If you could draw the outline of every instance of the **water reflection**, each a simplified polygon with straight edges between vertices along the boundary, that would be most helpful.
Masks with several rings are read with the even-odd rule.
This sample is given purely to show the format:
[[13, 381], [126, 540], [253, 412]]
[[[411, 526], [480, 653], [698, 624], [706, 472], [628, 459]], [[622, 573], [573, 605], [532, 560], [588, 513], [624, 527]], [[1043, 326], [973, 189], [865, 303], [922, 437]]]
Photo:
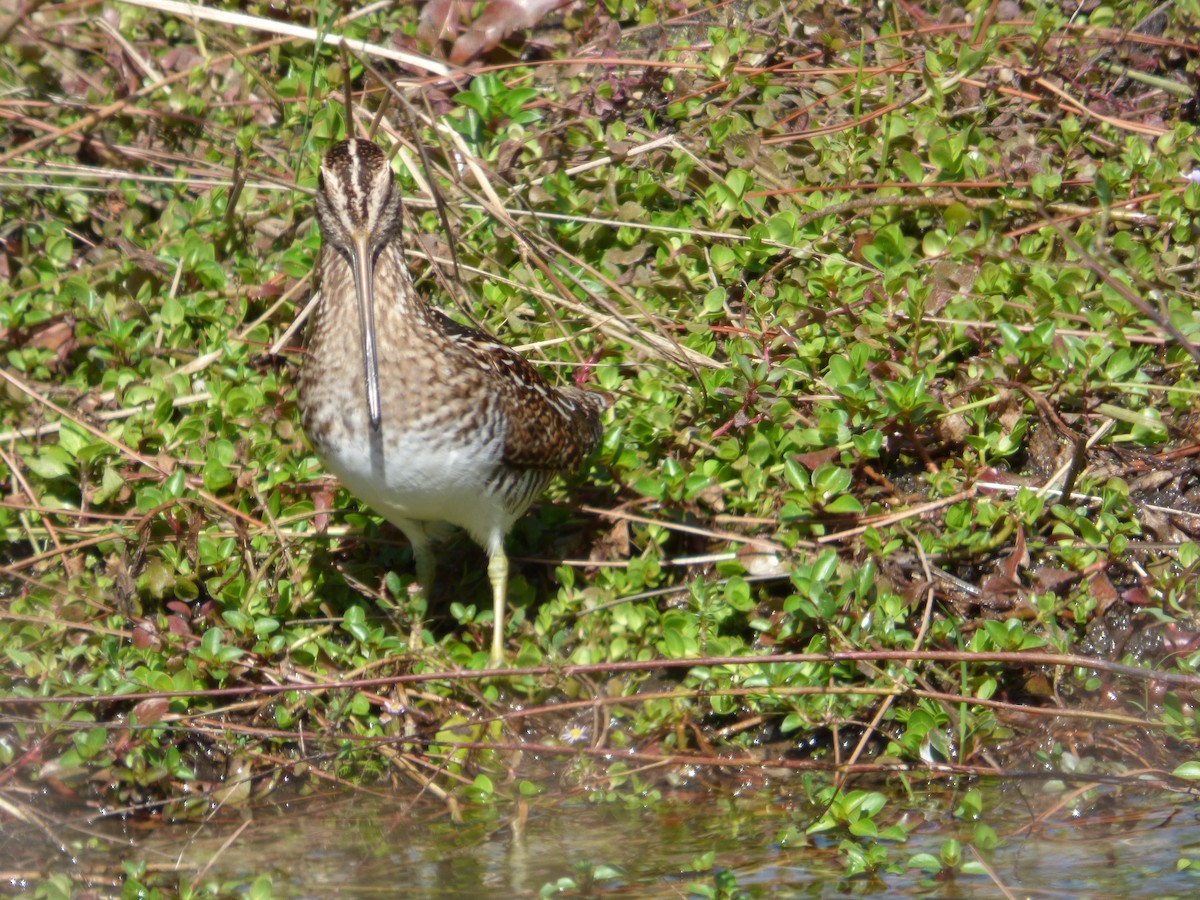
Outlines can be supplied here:
[[[273, 895], [303, 898], [393, 896], [424, 898], [537, 897], [546, 886], [560, 885], [569, 896], [686, 897], [699, 885], [715, 887], [715, 871], [694, 869], [705, 853], [743, 896], [833, 897], [915, 895], [945, 897], [1002, 896], [986, 874], [935, 880], [906, 864], [916, 853], [938, 854], [946, 837], [970, 840], [971, 826], [951, 817], [955, 794], [948, 792], [927, 796], [907, 814], [920, 822], [906, 844], [888, 844], [887, 865], [872, 876], [847, 877], [840, 833], [804, 836], [813, 812], [777, 797], [773, 802], [678, 796], [648, 807], [534, 799], [522, 834], [515, 834], [508, 808], [455, 825], [443, 808], [371, 796], [311, 796], [197, 822], [149, 827], [109, 822], [92, 826], [88, 840], [71, 830], [71, 815], [57, 815], [57, 838], [72, 847], [75, 863], [49, 849], [46, 832], [7, 823], [0, 835], [0, 857], [9, 860], [7, 875], [53, 871], [79, 874], [128, 859], [144, 860], [152, 871], [177, 871], [184, 884], [200, 877], [242, 886], [261, 875], [270, 875]], [[1125, 802], [1120, 812], [1060, 813], [1055, 824], [1028, 829], [1036, 817], [1031, 799], [1010, 788], [987, 791], [987, 821], [1001, 836], [1000, 850], [986, 858], [1001, 883], [1016, 896], [1120, 898], [1195, 896], [1200, 878], [1176, 866], [1181, 857], [1200, 859], [1200, 828], [1193, 803], [1164, 808], [1161, 794], [1154, 809]]]

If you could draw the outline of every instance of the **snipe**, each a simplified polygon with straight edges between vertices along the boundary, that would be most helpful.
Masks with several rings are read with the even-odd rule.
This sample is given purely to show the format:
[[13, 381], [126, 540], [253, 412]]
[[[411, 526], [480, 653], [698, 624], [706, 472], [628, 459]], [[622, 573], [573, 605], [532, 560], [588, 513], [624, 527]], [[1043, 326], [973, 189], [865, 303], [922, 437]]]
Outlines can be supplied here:
[[526, 359], [488, 335], [458, 324], [429, 306], [414, 288], [400, 242], [403, 200], [384, 153], [370, 141], [350, 140], [336, 144], [323, 159], [315, 206], [323, 242], [318, 267], [321, 294], [300, 375], [299, 398], [304, 431], [323, 462], [354, 493], [400, 529], [411, 541], [419, 582], [428, 593], [435, 569], [431, 543], [446, 523], [464, 528], [487, 552], [494, 607], [492, 664], [502, 663], [508, 567], [503, 541], [510, 528], [555, 475], [577, 467], [600, 439], [600, 413], [609, 405], [608, 395], [571, 387], [552, 387]]

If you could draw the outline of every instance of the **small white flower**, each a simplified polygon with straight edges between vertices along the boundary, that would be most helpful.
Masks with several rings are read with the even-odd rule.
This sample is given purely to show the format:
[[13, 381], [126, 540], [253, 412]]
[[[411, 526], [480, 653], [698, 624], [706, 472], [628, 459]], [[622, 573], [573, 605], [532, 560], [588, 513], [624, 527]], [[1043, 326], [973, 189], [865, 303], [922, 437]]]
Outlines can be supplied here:
[[585, 742], [589, 736], [589, 729], [583, 725], [576, 724], [565, 727], [560, 734], [559, 737], [562, 742], [568, 744], [573, 744]]

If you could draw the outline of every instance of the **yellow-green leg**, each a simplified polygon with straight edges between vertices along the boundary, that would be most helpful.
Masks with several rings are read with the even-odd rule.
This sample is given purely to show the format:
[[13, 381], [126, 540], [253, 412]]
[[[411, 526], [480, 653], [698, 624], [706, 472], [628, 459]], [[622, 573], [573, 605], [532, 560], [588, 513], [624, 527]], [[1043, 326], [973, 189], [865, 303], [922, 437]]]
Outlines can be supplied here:
[[493, 635], [490, 663], [492, 667], [502, 667], [504, 663], [504, 628], [508, 570], [508, 560], [502, 545], [489, 558], [488, 573], [493, 593], [494, 614]]

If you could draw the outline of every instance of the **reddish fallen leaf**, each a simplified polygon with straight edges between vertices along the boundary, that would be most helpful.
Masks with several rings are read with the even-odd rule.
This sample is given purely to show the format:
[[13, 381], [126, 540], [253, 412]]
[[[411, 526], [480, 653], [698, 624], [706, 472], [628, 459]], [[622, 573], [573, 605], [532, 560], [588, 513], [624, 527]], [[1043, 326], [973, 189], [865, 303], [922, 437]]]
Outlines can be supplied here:
[[158, 649], [162, 646], [156, 630], [150, 622], [143, 621], [137, 623], [132, 631], [132, 642], [135, 648], [140, 649]]
[[321, 490], [313, 493], [313, 501], [315, 514], [313, 519], [314, 525], [318, 532], [323, 532], [327, 530], [329, 522], [329, 512], [332, 508], [333, 492], [326, 490]]
[[860, 229], [852, 234], [852, 244], [849, 255], [854, 260], [860, 262], [866, 262], [863, 253], [863, 249], [867, 246], [871, 245], [876, 237], [875, 232], [867, 229]]
[[793, 458], [811, 472], [826, 463], [832, 463], [840, 457], [840, 449], [835, 446], [804, 453], [794, 454]]
[[[978, 472], [978, 481], [1004, 485], [1020, 485], [1028, 483], [1028, 479], [1023, 478], [1007, 470], [985, 467]], [[979, 491], [981, 495], [1004, 493], [994, 488], [980, 487]]]
[[1018, 524], [1016, 535], [1014, 549], [1004, 560], [1001, 567], [1004, 575], [1011, 581], [1015, 583], [1019, 581], [1019, 570], [1029, 565], [1029, 560], [1023, 526]]
[[169, 709], [169, 701], [162, 698], [153, 698], [141, 701], [134, 706], [131, 712], [131, 716], [136, 717], [137, 725], [145, 725], [160, 721]]
[[459, 34], [459, 25], [467, 19], [474, 0], [430, 0], [422, 10], [416, 34], [418, 40], [430, 46], [444, 40], [452, 40]]
[[249, 287], [246, 291], [247, 298], [255, 300], [264, 299], [275, 299], [282, 295], [285, 289], [286, 277], [282, 275], [278, 275], [273, 278], [259, 285]]
[[75, 799], [79, 796], [76, 790], [70, 787], [57, 777], [42, 775], [41, 780], [56, 794], [62, 797]]
[[73, 347], [77, 345], [74, 339], [75, 331], [75, 320], [69, 316], [41, 326], [34, 331], [26, 342], [26, 347], [49, 349], [59, 354], [64, 346], [69, 345]]
[[1145, 588], [1138, 586], [1122, 592], [1121, 597], [1126, 603], [1135, 606], [1147, 607], [1154, 604], [1153, 598]]
[[1200, 644], [1200, 634], [1192, 630], [1182, 630], [1175, 623], [1170, 623], [1165, 627], [1163, 635], [1163, 645], [1166, 650], [1172, 653], [1192, 653]]
[[1097, 572], [1088, 581], [1089, 595], [1097, 602], [1093, 617], [1100, 617], [1121, 597], [1107, 576], [1102, 572]]
[[[489, 0], [483, 12], [455, 42], [449, 58], [454, 65], [462, 65], [482, 55], [495, 47], [507, 36], [516, 31], [533, 27], [548, 13], [562, 5], [565, 0]], [[445, 18], [449, 11], [442, 8], [442, 0], [433, 0], [437, 4], [436, 19], [431, 16], [429, 27], [430, 31], [436, 28], [442, 33], [450, 27]]]

